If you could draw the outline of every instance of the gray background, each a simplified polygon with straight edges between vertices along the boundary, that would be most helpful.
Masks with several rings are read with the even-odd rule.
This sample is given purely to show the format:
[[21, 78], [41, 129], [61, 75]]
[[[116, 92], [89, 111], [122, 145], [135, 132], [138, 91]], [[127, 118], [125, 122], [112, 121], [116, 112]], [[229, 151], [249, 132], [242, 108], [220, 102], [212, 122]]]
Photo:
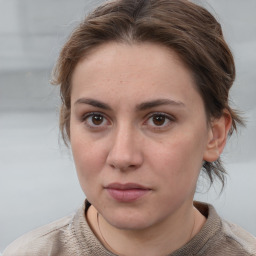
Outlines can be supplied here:
[[[58, 54], [59, 50], [72, 28], [77, 25], [87, 11], [94, 5], [102, 1], [36, 0], [0, 0], [0, 208], [0, 252], [10, 242], [25, 232], [73, 212], [83, 201], [84, 197], [77, 180], [71, 154], [64, 146], [59, 138], [58, 125], [58, 88], [50, 85], [51, 71]], [[204, 5], [216, 16], [223, 26], [225, 36], [234, 54], [237, 65], [237, 78], [231, 93], [232, 99], [236, 107], [244, 111], [247, 122], [247, 128], [242, 130], [230, 140], [223, 156], [229, 175], [226, 188], [222, 195], [218, 197], [218, 184], [208, 191], [203, 179], [199, 182], [198, 191], [207, 191], [198, 193], [195, 198], [213, 203], [224, 218], [237, 223], [256, 235], [256, 138], [256, 74], [255, 70], [256, 62], [256, 0], [213, 0], [200, 2]]]

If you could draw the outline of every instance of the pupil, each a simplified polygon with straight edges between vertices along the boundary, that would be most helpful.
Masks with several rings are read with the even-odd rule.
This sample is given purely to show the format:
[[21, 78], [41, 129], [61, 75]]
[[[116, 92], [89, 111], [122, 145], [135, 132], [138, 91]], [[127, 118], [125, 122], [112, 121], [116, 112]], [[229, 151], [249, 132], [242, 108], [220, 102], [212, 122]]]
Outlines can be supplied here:
[[99, 115], [94, 115], [92, 119], [93, 124], [98, 125], [100, 125], [103, 121], [103, 117]]
[[153, 119], [154, 124], [158, 126], [160, 126], [164, 124], [165, 120], [165, 116], [154, 116]]

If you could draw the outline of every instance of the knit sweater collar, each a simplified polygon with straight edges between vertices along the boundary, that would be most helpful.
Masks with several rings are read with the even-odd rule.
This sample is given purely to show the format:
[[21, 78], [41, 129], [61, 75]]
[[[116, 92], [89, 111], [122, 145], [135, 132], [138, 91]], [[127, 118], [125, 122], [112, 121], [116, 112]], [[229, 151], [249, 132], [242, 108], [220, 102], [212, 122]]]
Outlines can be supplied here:
[[[198, 202], [194, 202], [194, 205], [207, 219], [204, 225], [198, 234], [194, 236], [191, 240], [182, 247], [169, 255], [170, 256], [182, 256], [186, 255], [190, 256], [195, 255], [202, 252], [207, 242], [213, 239], [219, 239], [215, 234], [220, 234], [221, 226], [221, 219], [217, 214], [213, 206], [204, 203]], [[76, 240], [81, 250], [85, 255], [98, 256], [102, 255], [107, 256], [116, 256], [116, 255], [107, 250], [101, 243], [95, 235], [91, 229], [86, 219], [86, 213], [89, 207], [90, 207], [90, 203], [85, 199], [85, 204], [79, 209], [74, 217], [73, 221], [71, 225], [72, 232], [76, 238]]]

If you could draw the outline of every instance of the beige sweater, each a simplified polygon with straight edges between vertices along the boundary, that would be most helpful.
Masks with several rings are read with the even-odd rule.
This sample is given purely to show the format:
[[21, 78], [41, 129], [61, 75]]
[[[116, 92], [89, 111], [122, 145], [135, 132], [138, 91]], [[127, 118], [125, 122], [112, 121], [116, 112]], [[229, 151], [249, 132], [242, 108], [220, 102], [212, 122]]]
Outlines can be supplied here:
[[[87, 202], [86, 206], [81, 207], [73, 216], [66, 217], [31, 232], [23, 236], [15, 241], [4, 251], [3, 256], [91, 256], [115, 256], [110, 252], [100, 243], [91, 230], [85, 218], [85, 213], [89, 206]], [[172, 256], [188, 256], [192, 255], [213, 256], [248, 256], [256, 255], [256, 239], [244, 230], [236, 225], [230, 223], [221, 219], [217, 214], [214, 208], [210, 205], [196, 202], [195, 205], [202, 214], [208, 218], [200, 232], [181, 248], [169, 255]]]

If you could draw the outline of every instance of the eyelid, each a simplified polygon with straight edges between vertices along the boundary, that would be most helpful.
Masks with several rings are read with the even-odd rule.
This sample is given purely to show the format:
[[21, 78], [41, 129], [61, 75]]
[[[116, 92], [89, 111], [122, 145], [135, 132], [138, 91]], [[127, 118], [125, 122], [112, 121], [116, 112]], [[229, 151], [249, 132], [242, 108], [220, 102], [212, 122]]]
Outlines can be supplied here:
[[107, 126], [108, 125], [98, 125], [100, 126], [95, 125], [91, 125], [87, 122], [86, 121], [88, 118], [93, 116], [94, 115], [99, 115], [103, 117], [107, 122], [112, 123], [108, 120], [110, 119], [103, 113], [98, 111], [91, 111], [93, 112], [89, 112], [83, 115], [82, 114], [81, 121], [86, 124], [85, 125], [91, 129], [101, 129]]
[[151, 112], [148, 114], [147, 114], [145, 118], [147, 119], [154, 116], [160, 115], [164, 116], [169, 119], [174, 121], [175, 119], [175, 117], [173, 115], [165, 113], [166, 112], [155, 111], [157, 112]]
[[144, 124], [148, 123], [149, 119], [155, 116], [160, 116], [160, 115], [165, 117], [165, 118], [169, 120], [169, 124], [161, 126], [156, 126], [158, 125], [152, 126], [152, 129], [157, 130], [162, 130], [168, 127], [173, 123], [176, 119], [173, 115], [165, 113], [166, 112], [152, 112], [146, 115], [146, 122], [145, 120], [143, 124]]

